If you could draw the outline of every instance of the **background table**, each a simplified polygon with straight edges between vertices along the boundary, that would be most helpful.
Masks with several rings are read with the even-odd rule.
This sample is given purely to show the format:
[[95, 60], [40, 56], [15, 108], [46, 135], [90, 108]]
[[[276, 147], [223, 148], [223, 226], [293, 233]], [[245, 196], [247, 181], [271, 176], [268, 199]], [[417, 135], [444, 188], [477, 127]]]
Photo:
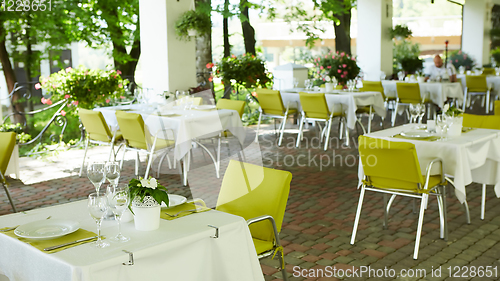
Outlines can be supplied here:
[[[444, 174], [454, 177], [454, 182], [456, 194], [460, 202], [464, 202], [466, 195], [466, 190], [465, 186], [473, 182], [484, 184], [491, 184], [495, 185], [495, 194], [500, 197], [500, 130], [478, 129], [474, 129], [466, 133], [462, 133], [460, 137], [450, 138], [445, 141], [427, 141], [408, 139], [394, 138], [390, 137], [405, 131], [412, 131], [413, 125], [411, 124], [374, 132], [366, 136], [396, 141], [409, 142], [415, 144], [416, 149], [420, 164], [422, 173], [425, 173], [427, 165], [433, 158], [442, 158], [444, 165]], [[358, 176], [361, 181], [364, 175], [361, 164]]]
[[[74, 281], [110, 281], [145, 280], [149, 281], [162, 280], [190, 280], [194, 281], [205, 280], [221, 281], [248, 280], [264, 280], [263, 276], [246, 221], [240, 217], [216, 211], [208, 211], [187, 216], [170, 221], [161, 220], [159, 230], [144, 232], [135, 230], [133, 221], [122, 224], [122, 233], [132, 239], [126, 243], [112, 243], [110, 247], [100, 249], [94, 248], [88, 243], [52, 254], [43, 253], [31, 246], [6, 235], [0, 234], [0, 275], [5, 275], [12, 281]], [[44, 219], [50, 215], [55, 219], [72, 219], [80, 222], [81, 228], [96, 232], [96, 226], [87, 211], [87, 200], [29, 211], [25, 214], [21, 213], [0, 216], [0, 226], [11, 226]], [[111, 237], [117, 234], [118, 228], [116, 221], [104, 221], [102, 235]], [[121, 250], [133, 251], [135, 264], [131, 266], [123, 266], [122, 262], [128, 262], [128, 255]], [[219, 239], [210, 238], [216, 231], [207, 224], [219, 227]]]
[[[193, 139], [217, 135], [222, 131], [229, 130], [243, 144], [245, 137], [245, 132], [239, 114], [233, 110], [187, 110], [163, 107], [158, 109], [156, 106], [150, 106], [138, 104], [133, 105], [97, 108], [93, 109], [102, 112], [107, 124], [113, 128], [117, 128], [118, 124], [116, 118], [116, 110], [127, 109], [131, 112], [141, 114], [152, 135], [159, 132], [158, 137], [166, 139], [173, 138], [167, 134], [167, 129], [174, 130], [176, 145], [174, 151], [174, 158], [178, 160], [182, 159], [191, 148]], [[178, 116], [162, 116], [157, 114], [168, 113], [176, 114]]]
[[[453, 98], [458, 100], [460, 104], [462, 103], [464, 94], [460, 83], [448, 83], [444, 82], [440, 83], [436, 82], [431, 82], [427, 83], [418, 83], [419, 85], [421, 97], [423, 98], [427, 95], [433, 103], [442, 108], [445, 101], [449, 98]], [[384, 89], [384, 94], [388, 97], [397, 98], [397, 83], [406, 83], [404, 82], [391, 80], [391, 81], [386, 80], [381, 82]]]
[[[356, 111], [358, 107], [371, 106], [373, 107], [374, 113], [376, 113], [380, 116], [385, 118], [386, 112], [382, 95], [378, 92], [357, 92], [336, 91], [324, 94], [330, 111], [337, 112], [342, 112], [345, 114], [347, 121], [347, 127], [351, 129], [355, 129], [356, 115]], [[302, 109], [300, 103], [300, 97], [299, 93], [285, 90], [286, 91], [281, 92], [282, 101], [285, 106], [289, 104], [291, 108], [297, 108], [300, 112]], [[306, 93], [321, 93], [316, 91], [303, 91]]]

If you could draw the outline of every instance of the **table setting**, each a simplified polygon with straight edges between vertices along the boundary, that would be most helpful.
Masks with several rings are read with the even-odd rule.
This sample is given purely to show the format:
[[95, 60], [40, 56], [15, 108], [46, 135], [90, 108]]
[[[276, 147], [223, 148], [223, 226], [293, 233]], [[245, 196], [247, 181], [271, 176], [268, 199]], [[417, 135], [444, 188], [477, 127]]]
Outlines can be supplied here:
[[[133, 179], [127, 184], [119, 184], [119, 169], [115, 169], [118, 162], [90, 163], [88, 176], [97, 191], [89, 194], [88, 199], [4, 216], [0, 216], [0, 251], [5, 254], [0, 256], [0, 281], [5, 276], [12, 281], [23, 280], [134, 280], [140, 278], [147, 280], [164, 280], [165, 276], [178, 280], [264, 280], [247, 224], [243, 218], [207, 208], [201, 199], [191, 200], [179, 195], [168, 193], [166, 188], [153, 178], [145, 179]], [[105, 189], [100, 187], [107, 178], [110, 184]], [[186, 263], [196, 270], [186, 270]]]

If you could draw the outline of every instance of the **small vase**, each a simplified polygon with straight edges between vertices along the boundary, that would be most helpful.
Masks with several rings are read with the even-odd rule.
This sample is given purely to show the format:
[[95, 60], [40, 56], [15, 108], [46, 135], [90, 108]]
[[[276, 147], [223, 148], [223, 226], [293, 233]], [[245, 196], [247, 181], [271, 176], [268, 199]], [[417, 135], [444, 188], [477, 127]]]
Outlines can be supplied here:
[[333, 92], [333, 83], [331, 83], [327, 82], [326, 84], [325, 82], [325, 91], [328, 92]]
[[462, 131], [462, 129], [463, 117], [448, 117], [446, 118], [448, 126], [447, 135], [449, 137], [457, 137], [461, 135]]
[[134, 215], [134, 222], [136, 230], [145, 231], [150, 231], [155, 230], [159, 228], [160, 220], [161, 205], [151, 196], [145, 196], [142, 202], [141, 202], [139, 197], [135, 197], [132, 203], [132, 208]]

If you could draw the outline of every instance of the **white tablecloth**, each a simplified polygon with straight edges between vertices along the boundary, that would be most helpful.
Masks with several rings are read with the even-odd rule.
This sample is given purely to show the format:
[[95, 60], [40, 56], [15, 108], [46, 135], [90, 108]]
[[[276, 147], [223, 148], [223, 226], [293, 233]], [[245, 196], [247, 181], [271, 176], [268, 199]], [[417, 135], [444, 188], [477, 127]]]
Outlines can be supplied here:
[[[463, 89], [459, 83], [438, 83], [430, 82], [428, 83], [419, 83], [420, 91], [422, 99], [427, 95], [433, 103], [442, 108], [447, 98], [453, 98], [457, 99], [461, 104], [463, 100]], [[388, 97], [397, 97], [397, 88], [396, 83], [402, 83], [399, 81], [390, 81], [384, 80], [382, 83], [384, 90], [384, 94]]]
[[[133, 221], [122, 224], [122, 233], [132, 239], [127, 243], [112, 243], [110, 247], [100, 249], [94, 248], [88, 243], [52, 254], [46, 254], [16, 239], [0, 234], [0, 275], [5, 275], [12, 281], [121, 281], [190, 280], [194, 281], [205, 280], [221, 281], [248, 280], [264, 280], [247, 224], [243, 218], [218, 211], [209, 211], [184, 217], [171, 221], [161, 220], [159, 230], [143, 232], [135, 230]], [[11, 226], [45, 219], [49, 214], [54, 219], [72, 219], [80, 222], [80, 228], [96, 232], [96, 226], [87, 211], [87, 202], [85, 200], [31, 211], [26, 214], [20, 213], [0, 216], [0, 226]], [[102, 235], [109, 237], [117, 235], [118, 227], [116, 221], [104, 221]], [[122, 262], [128, 262], [128, 255], [121, 250], [133, 251], [135, 264], [131, 266], [123, 266]], [[219, 227], [220, 235], [218, 239], [210, 238], [216, 231], [207, 224]]]
[[152, 134], [159, 132], [158, 137], [166, 139], [171, 139], [172, 137], [166, 129], [170, 129], [174, 131], [176, 144], [174, 151], [174, 156], [176, 160], [180, 160], [192, 147], [191, 140], [198, 138], [216, 135], [223, 130], [229, 130], [243, 144], [245, 137], [245, 132], [239, 114], [233, 110], [194, 110], [172, 109], [160, 109], [161, 113], [173, 113], [179, 115], [174, 117], [162, 116], [155, 115], [157, 111], [156, 107], [151, 107], [135, 104], [136, 105], [96, 108], [95, 110], [102, 112], [107, 123], [114, 129], [118, 126], [115, 113], [117, 109], [131, 109], [131, 112], [140, 113], [149, 129]]
[[[409, 142], [415, 144], [416, 149], [420, 164], [422, 173], [425, 173], [427, 165], [433, 158], [442, 158], [444, 165], [444, 173], [454, 177], [454, 181], [456, 194], [461, 203], [466, 199], [466, 190], [465, 186], [473, 182], [495, 185], [495, 194], [500, 197], [500, 130], [479, 129], [475, 129], [466, 133], [462, 133], [460, 137], [450, 138], [445, 141], [422, 141], [409, 139], [393, 138], [389, 137], [405, 131], [411, 131], [413, 125], [409, 124], [375, 132], [367, 135], [371, 137], [380, 138], [398, 142], [400, 141]], [[360, 182], [364, 175], [361, 163], [358, 175]]]
[[[336, 112], [342, 112], [346, 115], [347, 123], [347, 127], [351, 129], [355, 129], [356, 115], [356, 109], [359, 107], [367, 106], [371, 105], [375, 113], [383, 117], [387, 116], [382, 95], [378, 92], [352, 92], [336, 91], [333, 93], [326, 93], [325, 96], [327, 103], [331, 111]], [[288, 103], [291, 108], [297, 108], [300, 112], [302, 109], [300, 103], [300, 98], [299, 93], [285, 91], [280, 93], [285, 107]], [[319, 92], [305, 91], [307, 93], [317, 93]]]

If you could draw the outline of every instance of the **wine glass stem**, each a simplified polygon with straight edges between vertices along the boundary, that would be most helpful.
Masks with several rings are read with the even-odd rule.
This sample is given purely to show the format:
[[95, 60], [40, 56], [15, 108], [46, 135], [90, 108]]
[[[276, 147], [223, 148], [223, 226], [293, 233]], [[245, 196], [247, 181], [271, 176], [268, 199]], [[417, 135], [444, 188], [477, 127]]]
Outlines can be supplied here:
[[101, 242], [101, 225], [102, 219], [98, 220], [96, 220], [97, 228], [97, 234], [98, 238], [96, 242], [97, 245], [98, 243], [98, 246]]
[[119, 233], [118, 236], [121, 236], [121, 213], [120, 215], [116, 214], [115, 213], [115, 218], [118, 222], [119, 229]]
[[94, 186], [96, 190], [97, 194], [99, 194], [99, 190], [100, 190], [101, 183], [95, 183]]

